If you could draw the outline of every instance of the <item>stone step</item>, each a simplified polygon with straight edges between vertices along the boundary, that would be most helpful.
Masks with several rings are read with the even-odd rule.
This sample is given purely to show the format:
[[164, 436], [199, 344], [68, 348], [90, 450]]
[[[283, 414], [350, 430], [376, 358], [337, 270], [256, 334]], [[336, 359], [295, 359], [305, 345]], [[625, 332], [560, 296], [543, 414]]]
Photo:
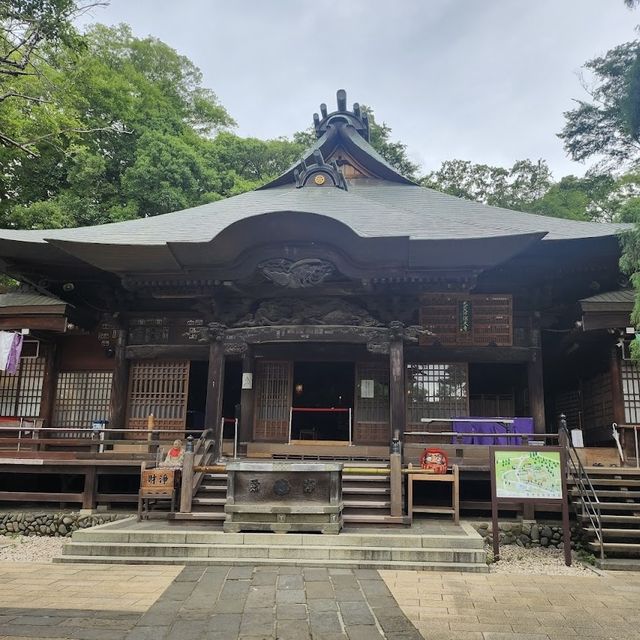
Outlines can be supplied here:
[[602, 513], [610, 512], [615, 511], [637, 511], [640, 516], [640, 503], [630, 502], [621, 502], [617, 501], [615, 502], [600, 502], [600, 508]]
[[86, 543], [72, 542], [64, 546], [62, 552], [64, 556], [108, 556], [159, 557], [201, 558], [214, 557], [228, 558], [315, 559], [358, 561], [370, 560], [377, 561], [428, 562], [482, 562], [486, 559], [484, 549], [416, 548], [386, 547], [382, 546], [330, 546], [324, 545], [281, 546], [220, 544], [216, 545], [190, 544], [179, 545], [167, 544], [99, 543]]
[[348, 513], [343, 513], [343, 520], [345, 524], [356, 525], [387, 525], [396, 524], [401, 525], [408, 524], [407, 518], [404, 516], [395, 516], [379, 514], [367, 514], [355, 513], [357, 514], [346, 512]]
[[391, 504], [390, 500], [366, 500], [348, 499], [343, 500], [344, 509], [389, 509]]
[[629, 571], [640, 572], [640, 558], [606, 558], [604, 559], [596, 558], [596, 566], [601, 569], [615, 571]]
[[[606, 556], [610, 554], [629, 556], [640, 556], [640, 543], [605, 542], [603, 545]], [[599, 544], [595, 541], [591, 541], [589, 544], [590, 549], [594, 552], [599, 552]]]
[[213, 506], [224, 506], [226, 502], [226, 496], [217, 498], [196, 496], [192, 500], [192, 505]]
[[364, 487], [357, 487], [343, 486], [342, 490], [343, 494], [349, 494], [353, 493], [365, 495], [373, 495], [390, 494], [390, 487], [386, 486]]
[[79, 530], [73, 533], [72, 543], [120, 543], [147, 544], [160, 543], [178, 545], [184, 544], [219, 545], [253, 545], [272, 547], [276, 546], [285, 547], [307, 545], [313, 546], [350, 547], [383, 546], [391, 548], [439, 548], [473, 550], [483, 550], [483, 541], [480, 536], [454, 535], [400, 535], [392, 534], [342, 533], [338, 535], [289, 533], [285, 534], [265, 533], [225, 533], [221, 531], [195, 531], [184, 529], [180, 531], [152, 530], [136, 531], [103, 529]]
[[[261, 558], [258, 563], [262, 566], [269, 565], [288, 566], [375, 569], [404, 570], [488, 573], [488, 566], [483, 562], [464, 563], [460, 562], [396, 562], [365, 560], [359, 561], [336, 560], [290, 559], [277, 559]], [[160, 558], [111, 556], [62, 556], [52, 560], [57, 563], [141, 564], [164, 565], [254, 565], [257, 560], [250, 558]]]
[[[619, 529], [615, 528], [603, 528], [602, 533], [605, 540], [609, 538], [635, 538], [640, 540], [640, 529], [636, 528]], [[595, 537], [595, 530], [591, 527], [587, 527], [583, 530], [590, 535]]]
[[222, 511], [217, 512], [208, 510], [201, 512], [181, 513], [177, 512], [168, 515], [168, 520], [189, 521], [223, 521], [227, 515]]

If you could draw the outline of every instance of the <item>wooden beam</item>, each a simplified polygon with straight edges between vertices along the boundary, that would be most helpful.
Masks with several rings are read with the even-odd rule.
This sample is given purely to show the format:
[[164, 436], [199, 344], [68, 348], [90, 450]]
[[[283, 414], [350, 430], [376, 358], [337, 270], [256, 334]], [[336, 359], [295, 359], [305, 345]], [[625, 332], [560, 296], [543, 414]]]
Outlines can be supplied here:
[[192, 345], [128, 345], [125, 349], [125, 356], [127, 360], [136, 359], [174, 359], [179, 360], [184, 359], [206, 361], [208, 357], [209, 351], [207, 344], [194, 344]]
[[214, 339], [210, 344], [209, 349], [209, 360], [205, 414], [205, 428], [212, 429], [214, 436], [214, 459], [217, 460], [221, 453], [220, 449], [222, 408], [225, 364], [224, 347], [223, 341]]
[[94, 509], [96, 505], [97, 481], [96, 467], [90, 467], [85, 471], [84, 486], [82, 497], [82, 509]]

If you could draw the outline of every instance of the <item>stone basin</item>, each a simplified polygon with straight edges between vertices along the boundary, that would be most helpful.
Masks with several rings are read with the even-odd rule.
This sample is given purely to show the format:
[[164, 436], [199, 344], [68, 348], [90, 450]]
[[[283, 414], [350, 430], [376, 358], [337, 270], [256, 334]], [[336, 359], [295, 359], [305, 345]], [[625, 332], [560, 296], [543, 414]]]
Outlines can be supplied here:
[[342, 528], [342, 463], [313, 463], [272, 461], [258, 462], [242, 461], [227, 463], [226, 470], [228, 475], [224, 530], [230, 532], [250, 531], [339, 533]]

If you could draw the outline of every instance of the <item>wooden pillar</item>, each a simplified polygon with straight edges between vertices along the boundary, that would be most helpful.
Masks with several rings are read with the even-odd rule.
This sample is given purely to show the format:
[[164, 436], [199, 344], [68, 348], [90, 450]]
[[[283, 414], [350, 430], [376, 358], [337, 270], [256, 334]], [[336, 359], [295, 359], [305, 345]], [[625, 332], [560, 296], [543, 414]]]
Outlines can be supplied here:
[[82, 497], [82, 508], [86, 510], [93, 510], [96, 506], [97, 480], [97, 471], [95, 466], [86, 468], [84, 478], [84, 485]]
[[403, 514], [402, 487], [403, 480], [402, 473], [402, 462], [400, 453], [390, 453], [390, 515], [393, 517], [401, 517]]
[[402, 338], [391, 340], [390, 347], [390, 418], [391, 432], [389, 438], [390, 441], [395, 430], [399, 431], [399, 435], [401, 442], [403, 439], [403, 434], [405, 430], [406, 414], [404, 363], [404, 347]]
[[611, 347], [610, 364], [610, 369], [612, 397], [613, 420], [618, 424], [625, 424], [625, 419], [624, 398], [623, 394], [622, 377], [620, 361], [620, 350], [615, 344]]
[[[124, 329], [118, 329], [116, 333], [113, 378], [110, 403], [110, 428], [122, 429], [126, 428], [127, 422], [127, 401], [129, 377], [129, 362], [126, 358], [126, 351], [127, 331]], [[117, 436], [121, 434], [113, 434]]]
[[543, 370], [542, 353], [541, 349], [534, 349], [531, 355], [531, 359], [527, 365], [529, 400], [530, 412], [534, 420], [534, 433], [546, 433]]
[[221, 426], [223, 394], [225, 362], [224, 345], [220, 335], [212, 338], [209, 350], [209, 358], [207, 388], [205, 415], [205, 428], [212, 430], [214, 441], [214, 459], [218, 460], [221, 454]]
[[243, 356], [242, 363], [242, 375], [240, 420], [239, 429], [239, 444], [245, 445], [252, 440], [253, 432], [254, 398], [255, 378], [255, 361], [252, 347], [248, 346], [247, 350]]
[[191, 513], [192, 509], [193, 489], [194, 461], [193, 443], [191, 446], [187, 445], [183, 460], [180, 494], [180, 502], [179, 509], [180, 513]]
[[55, 399], [57, 376], [57, 351], [55, 343], [49, 343], [46, 349], [44, 374], [39, 416], [42, 420], [45, 427], [50, 427], [52, 419]]

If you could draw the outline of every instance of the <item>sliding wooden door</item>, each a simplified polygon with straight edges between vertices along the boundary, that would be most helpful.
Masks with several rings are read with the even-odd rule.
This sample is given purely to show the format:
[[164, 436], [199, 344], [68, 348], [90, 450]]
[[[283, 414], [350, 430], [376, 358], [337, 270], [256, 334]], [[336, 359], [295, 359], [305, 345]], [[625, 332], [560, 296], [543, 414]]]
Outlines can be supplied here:
[[263, 441], [286, 442], [289, 436], [289, 423], [292, 398], [292, 363], [288, 361], [266, 361], [258, 360], [256, 364], [255, 377], [255, 399], [254, 440]]
[[389, 366], [387, 362], [379, 363], [356, 363], [356, 381], [355, 406], [353, 430], [353, 440], [355, 444], [379, 444], [384, 445], [390, 443], [390, 407], [389, 384]]

